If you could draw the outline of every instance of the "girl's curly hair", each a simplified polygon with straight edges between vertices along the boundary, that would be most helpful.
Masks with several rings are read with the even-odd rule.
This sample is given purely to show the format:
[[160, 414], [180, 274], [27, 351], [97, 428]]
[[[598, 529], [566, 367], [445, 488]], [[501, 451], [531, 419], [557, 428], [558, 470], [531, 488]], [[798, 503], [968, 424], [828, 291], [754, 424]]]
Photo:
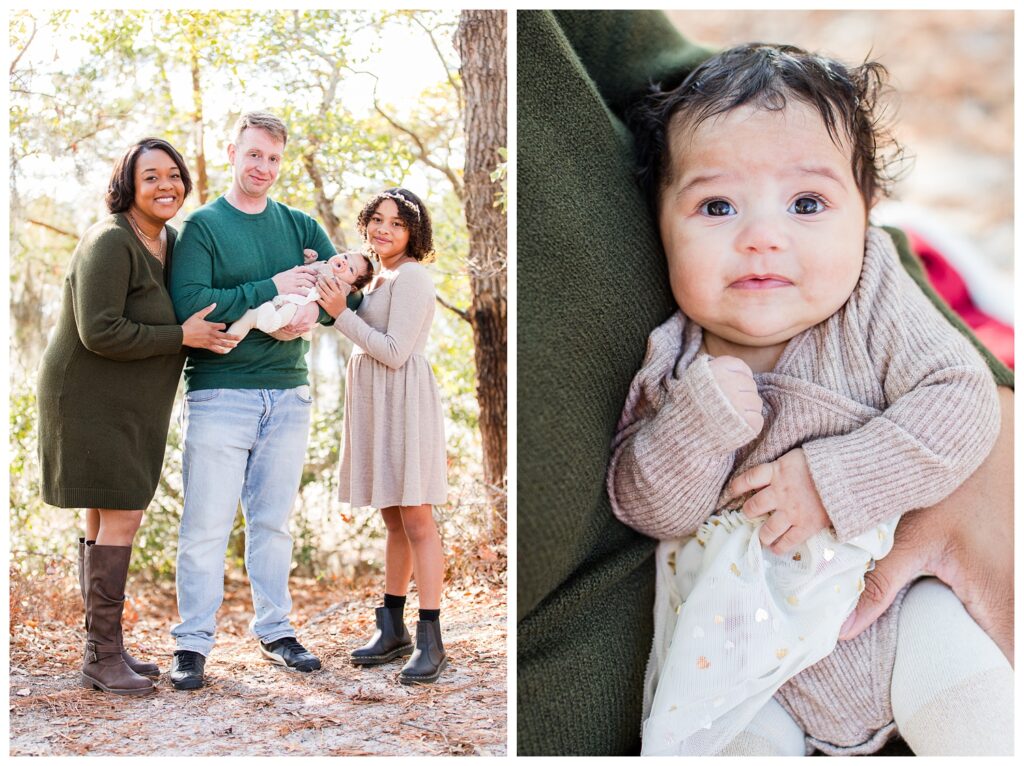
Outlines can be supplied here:
[[[409, 235], [409, 241], [405, 253], [421, 263], [428, 263], [434, 260], [434, 248], [432, 236], [432, 226], [429, 212], [420, 198], [413, 193], [401, 187], [393, 187], [382, 191], [369, 200], [359, 213], [357, 220], [357, 230], [366, 242], [367, 225], [381, 203], [388, 198], [394, 201], [397, 207], [399, 216], [406, 225]], [[367, 241], [367, 247], [372, 251], [372, 245]]]
[[672, 135], [681, 130], [693, 130], [703, 121], [747, 104], [771, 111], [784, 110], [789, 96], [817, 110], [832, 140], [838, 145], [845, 143], [850, 147], [853, 174], [867, 209], [888, 192], [902, 170], [903, 151], [892, 136], [878, 102], [886, 92], [887, 70], [878, 62], [868, 61], [857, 67], [849, 67], [837, 61], [790, 45], [748, 43], [722, 51], [693, 70], [680, 85], [667, 91], [654, 84], [649, 95], [633, 108], [628, 118], [635, 134], [639, 181], [656, 216], [661, 193], [673, 181]]

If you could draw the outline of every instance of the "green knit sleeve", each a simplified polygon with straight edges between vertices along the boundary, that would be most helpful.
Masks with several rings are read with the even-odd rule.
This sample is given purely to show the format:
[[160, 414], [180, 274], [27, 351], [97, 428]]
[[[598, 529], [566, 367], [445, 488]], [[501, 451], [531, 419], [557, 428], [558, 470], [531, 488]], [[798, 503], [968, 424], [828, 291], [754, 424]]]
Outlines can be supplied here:
[[610, 108], [620, 115], [629, 104], [648, 89], [651, 83], [660, 82], [667, 87], [681, 82], [688, 72], [709, 56], [712, 51], [684, 39], [662, 11], [554, 11], [554, 15], [566, 39], [585, 70]]
[[125, 316], [127, 296], [131, 288], [133, 253], [128, 232], [109, 226], [85, 237], [80, 245], [68, 277], [79, 336], [84, 346], [92, 352], [116, 361], [128, 361], [178, 353], [181, 349], [183, 335], [181, 325], [153, 325], [141, 323]]
[[[271, 278], [219, 288], [215, 287], [214, 277], [218, 251], [210, 225], [211, 221], [224, 222], [224, 215], [217, 219], [216, 202], [195, 211], [185, 222], [178, 240], [174, 267], [171, 272], [170, 292], [178, 319], [184, 321], [198, 311], [216, 303], [216, 308], [207, 315], [207, 321], [230, 323], [238, 319], [249, 309], [271, 300], [277, 295], [277, 288]], [[223, 237], [230, 238], [230, 227], [225, 225]]]

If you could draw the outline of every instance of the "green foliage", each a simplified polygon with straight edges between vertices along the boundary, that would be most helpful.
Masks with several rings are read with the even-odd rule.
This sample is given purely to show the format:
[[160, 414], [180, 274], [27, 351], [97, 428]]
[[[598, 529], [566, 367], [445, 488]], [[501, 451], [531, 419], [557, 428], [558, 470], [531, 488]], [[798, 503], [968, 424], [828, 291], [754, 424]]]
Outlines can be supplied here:
[[10, 483], [9, 514], [11, 549], [11, 564], [25, 573], [38, 573], [48, 559], [70, 555], [72, 548], [74, 519], [71, 512], [65, 511], [58, 512], [45, 506], [39, 497], [39, 472], [37, 458], [38, 441], [36, 427], [34, 386], [23, 385], [11, 390], [9, 414], [10, 422], [10, 458], [9, 469]]

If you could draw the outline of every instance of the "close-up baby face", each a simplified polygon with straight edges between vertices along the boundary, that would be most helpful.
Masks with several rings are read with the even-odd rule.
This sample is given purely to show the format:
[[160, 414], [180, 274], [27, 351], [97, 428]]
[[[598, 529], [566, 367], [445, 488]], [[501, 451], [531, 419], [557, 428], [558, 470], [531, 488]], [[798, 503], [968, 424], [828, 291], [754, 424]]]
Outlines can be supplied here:
[[778, 112], [746, 105], [708, 119], [695, 128], [679, 123], [670, 130], [672, 173], [659, 203], [659, 225], [668, 263], [672, 292], [681, 309], [708, 333], [740, 346], [766, 347], [782, 343], [833, 314], [850, 296], [860, 276], [866, 228], [866, 206], [853, 175], [849, 147], [833, 141], [816, 109], [790, 98], [786, 107]]
[[340, 253], [331, 257], [328, 261], [333, 276], [348, 284], [353, 284], [360, 274], [360, 270], [365, 268], [362, 257], [349, 253]]

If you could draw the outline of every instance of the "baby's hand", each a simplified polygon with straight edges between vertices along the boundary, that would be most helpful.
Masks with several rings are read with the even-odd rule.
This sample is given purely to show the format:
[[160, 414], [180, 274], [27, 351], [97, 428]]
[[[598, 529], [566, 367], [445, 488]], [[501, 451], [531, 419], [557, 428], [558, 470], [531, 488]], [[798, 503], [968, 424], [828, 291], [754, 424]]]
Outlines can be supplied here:
[[812, 479], [803, 449], [797, 448], [785, 454], [776, 461], [753, 467], [733, 479], [726, 489], [726, 500], [734, 499], [755, 490], [759, 490], [743, 504], [742, 510], [749, 519], [769, 514], [759, 533], [761, 544], [779, 555], [785, 554], [818, 532], [830, 526], [831, 522]]
[[720, 356], [711, 360], [708, 365], [718, 385], [733, 407], [756, 433], [760, 433], [764, 422], [762, 414], [762, 401], [758, 393], [752, 372], [747, 364], [740, 359], [729, 356]]
[[317, 251], [310, 249], [303, 249], [303, 264], [308, 265], [313, 263], [317, 260], [318, 256]]

